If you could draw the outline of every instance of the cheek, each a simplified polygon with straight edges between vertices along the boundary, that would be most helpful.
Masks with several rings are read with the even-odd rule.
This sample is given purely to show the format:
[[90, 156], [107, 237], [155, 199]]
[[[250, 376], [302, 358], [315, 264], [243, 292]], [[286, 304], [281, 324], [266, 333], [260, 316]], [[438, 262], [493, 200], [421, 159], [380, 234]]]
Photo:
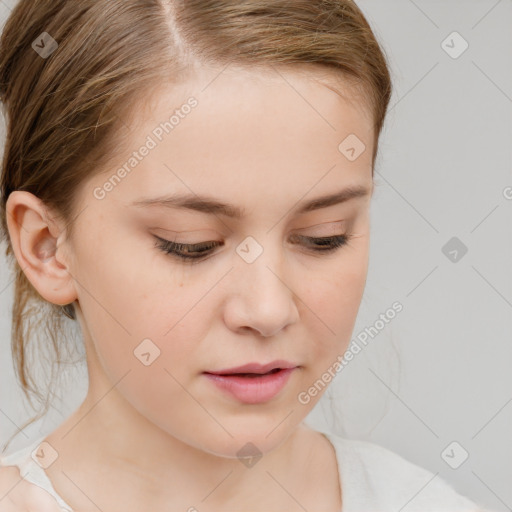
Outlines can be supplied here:
[[[183, 368], [183, 362], [195, 347], [186, 340], [201, 339], [203, 323], [197, 321], [198, 303], [205, 292], [205, 286], [198, 282], [191, 283], [185, 280], [182, 272], [168, 264], [159, 252], [142, 243], [127, 244], [128, 234], [120, 228], [116, 229], [109, 227], [104, 230], [109, 236], [102, 236], [103, 232], [96, 233], [95, 240], [85, 240], [77, 250], [76, 270], [72, 271], [82, 286], [78, 286], [80, 306], [86, 323], [84, 334], [92, 344], [101, 365], [112, 381], [116, 382], [128, 372], [139, 375], [142, 383], [152, 372], [146, 370], [137, 355], [142, 349], [144, 340], [151, 340], [145, 344], [152, 360], [157, 353], [162, 366], [168, 368]], [[162, 371], [162, 379], [170, 379], [169, 375]]]
[[[190, 421], [194, 419], [196, 424], [201, 425], [202, 413], [204, 413], [193, 398], [189, 391], [190, 386], [185, 372], [179, 368], [186, 368], [186, 359], [181, 361], [181, 365], [175, 366], [166, 365], [163, 354], [148, 367], [137, 361], [130, 364], [130, 371], [116, 386], [116, 391], [139, 413], [145, 418], [163, 430], [180, 438], [191, 429]], [[176, 356], [174, 351], [172, 357]]]
[[317, 355], [337, 356], [348, 344], [354, 328], [365, 286], [367, 273], [367, 259], [359, 253], [357, 259], [354, 253], [354, 259], [345, 258], [340, 259], [336, 266], [331, 266], [328, 272], [321, 277], [317, 276], [302, 293], [305, 304], [302, 314], [309, 318], [309, 327], [314, 330], [315, 340], [323, 340], [323, 343], [316, 343]]

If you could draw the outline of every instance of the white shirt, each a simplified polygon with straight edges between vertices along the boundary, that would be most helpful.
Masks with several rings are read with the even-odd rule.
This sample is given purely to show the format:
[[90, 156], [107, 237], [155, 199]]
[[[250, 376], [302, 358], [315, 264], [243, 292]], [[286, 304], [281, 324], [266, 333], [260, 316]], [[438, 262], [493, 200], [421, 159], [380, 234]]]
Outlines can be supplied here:
[[[410, 462], [399, 455], [377, 444], [366, 441], [348, 439], [328, 432], [321, 432], [335, 447], [342, 492], [342, 512], [484, 512], [484, 507], [457, 493], [453, 487], [441, 478], [427, 470]], [[0, 466], [14, 465], [20, 469], [21, 476], [50, 493], [57, 501], [63, 511], [73, 512], [72, 508], [57, 494], [44, 470], [31, 456], [45, 436], [25, 448], [0, 458]]]

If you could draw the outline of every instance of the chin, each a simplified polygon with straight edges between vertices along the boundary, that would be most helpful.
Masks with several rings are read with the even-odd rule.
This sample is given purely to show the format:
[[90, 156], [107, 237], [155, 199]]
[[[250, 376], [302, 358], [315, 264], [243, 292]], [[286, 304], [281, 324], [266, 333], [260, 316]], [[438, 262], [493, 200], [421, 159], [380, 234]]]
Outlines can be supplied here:
[[260, 436], [244, 437], [230, 439], [228, 440], [224, 437], [217, 442], [211, 439], [205, 441], [206, 444], [199, 447], [204, 451], [218, 457], [233, 459], [245, 460], [254, 458], [257, 459], [274, 450], [286, 439], [282, 438], [269, 440], [264, 433]]
[[239, 420], [232, 424], [218, 420], [225, 428], [213, 426], [206, 430], [202, 424], [202, 431], [197, 433], [197, 437], [194, 442], [187, 442], [203, 451], [219, 457], [238, 459], [242, 457], [262, 456], [274, 450], [289, 438], [295, 430], [296, 425], [286, 425], [277, 421], [243, 422]]

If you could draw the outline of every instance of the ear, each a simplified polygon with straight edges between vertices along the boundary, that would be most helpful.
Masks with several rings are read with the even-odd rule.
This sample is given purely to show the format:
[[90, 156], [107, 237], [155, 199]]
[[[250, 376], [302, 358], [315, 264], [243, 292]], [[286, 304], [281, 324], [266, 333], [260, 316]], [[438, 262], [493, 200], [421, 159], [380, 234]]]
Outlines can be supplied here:
[[6, 205], [8, 231], [15, 256], [21, 268], [30, 282], [43, 298], [49, 302], [60, 305], [68, 304], [77, 299], [76, 289], [71, 275], [68, 270], [67, 252], [63, 240], [65, 236], [62, 225], [50, 217], [50, 211], [38, 197], [26, 191], [12, 191], [8, 198]]

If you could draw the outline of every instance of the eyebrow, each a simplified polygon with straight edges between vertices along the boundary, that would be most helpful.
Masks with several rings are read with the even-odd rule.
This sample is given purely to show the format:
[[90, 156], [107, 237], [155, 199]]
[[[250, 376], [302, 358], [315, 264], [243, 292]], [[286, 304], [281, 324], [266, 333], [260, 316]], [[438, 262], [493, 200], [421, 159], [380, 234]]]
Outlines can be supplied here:
[[[225, 203], [208, 196], [201, 196], [193, 194], [177, 194], [169, 196], [163, 196], [138, 200], [129, 204], [133, 206], [142, 207], [157, 206], [171, 208], [178, 208], [187, 209], [204, 213], [216, 215], [221, 215], [239, 220], [243, 218], [245, 214], [245, 209], [234, 205]], [[335, 193], [315, 198], [306, 202], [300, 202], [297, 207], [295, 213], [302, 214], [345, 202], [351, 199], [370, 195], [371, 189], [365, 186], [351, 186]]]

